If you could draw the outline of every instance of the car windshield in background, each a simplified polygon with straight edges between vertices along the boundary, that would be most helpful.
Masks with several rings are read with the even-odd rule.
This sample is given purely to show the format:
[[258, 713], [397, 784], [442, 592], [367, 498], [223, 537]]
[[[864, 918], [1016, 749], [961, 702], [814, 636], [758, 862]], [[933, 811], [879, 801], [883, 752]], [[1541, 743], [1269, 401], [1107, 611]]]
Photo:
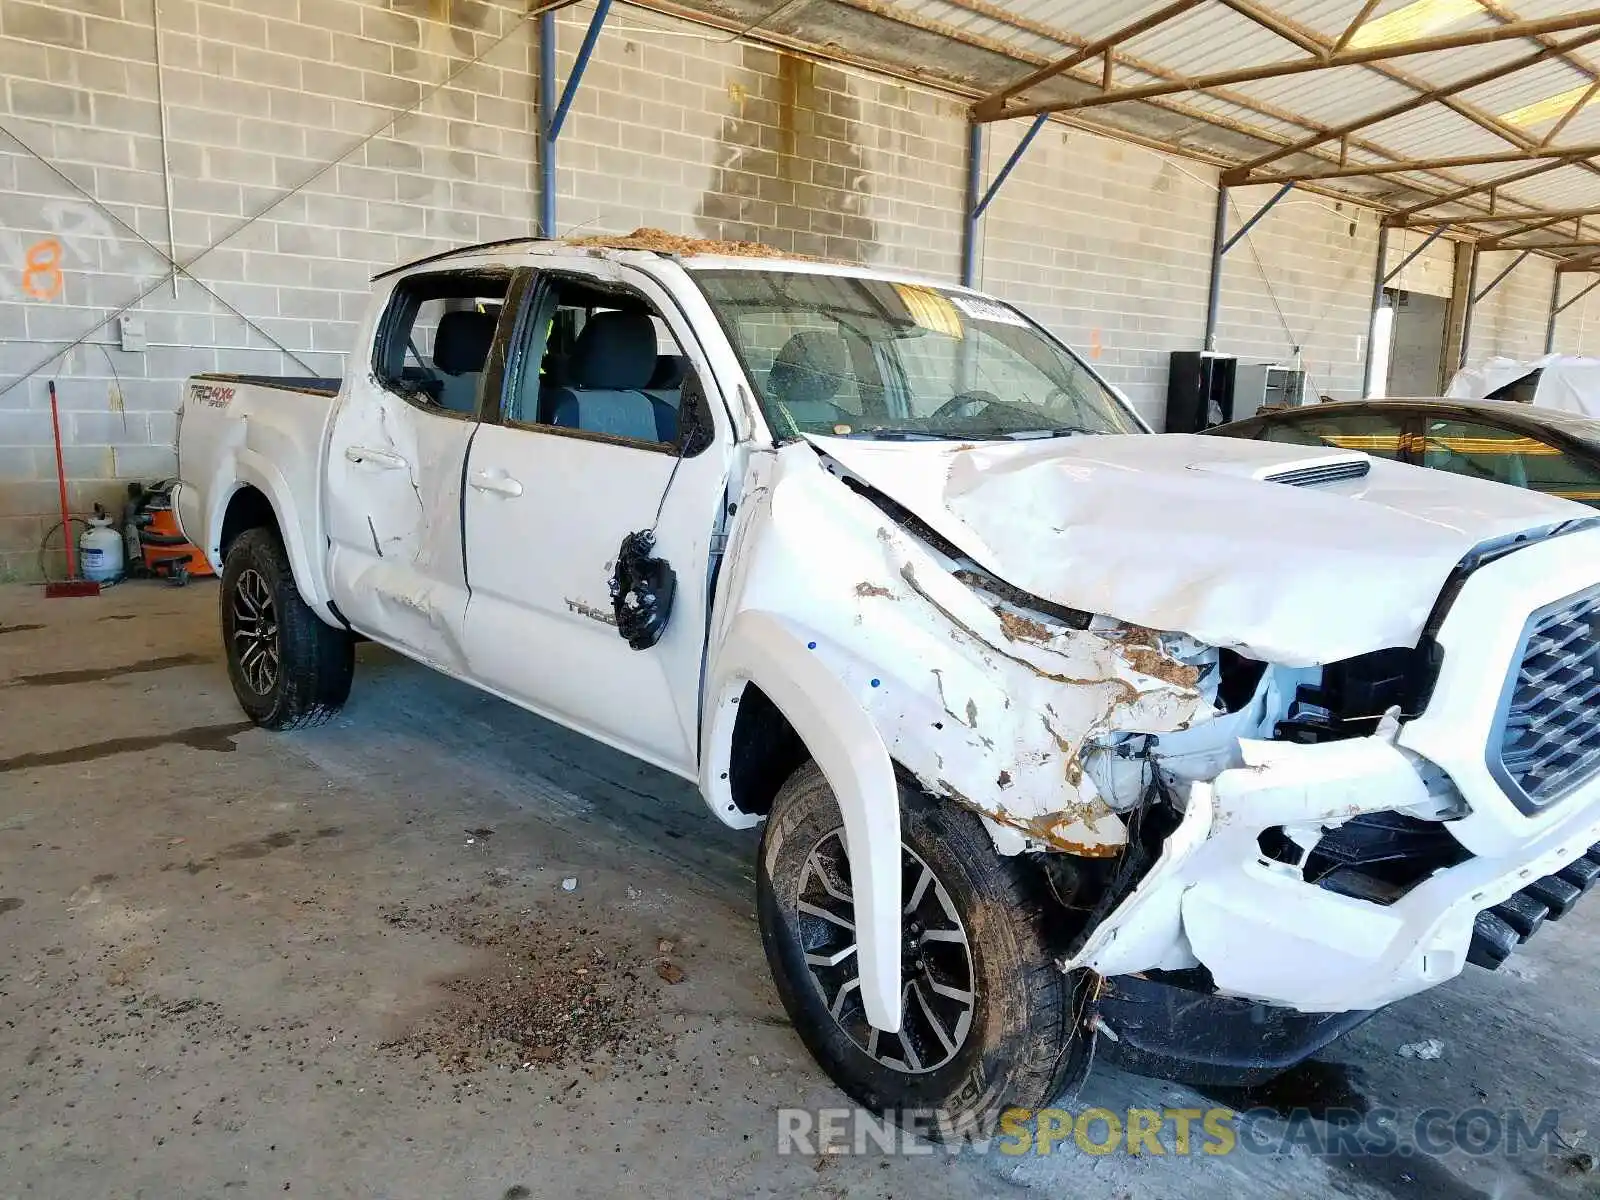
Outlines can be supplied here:
[[710, 270], [694, 273], [747, 367], [775, 437], [788, 440], [803, 433], [891, 440], [951, 439], [992, 440], [1144, 431], [1119, 400], [1084, 366], [1013, 309], [992, 299], [924, 286], [836, 275], [756, 270]]

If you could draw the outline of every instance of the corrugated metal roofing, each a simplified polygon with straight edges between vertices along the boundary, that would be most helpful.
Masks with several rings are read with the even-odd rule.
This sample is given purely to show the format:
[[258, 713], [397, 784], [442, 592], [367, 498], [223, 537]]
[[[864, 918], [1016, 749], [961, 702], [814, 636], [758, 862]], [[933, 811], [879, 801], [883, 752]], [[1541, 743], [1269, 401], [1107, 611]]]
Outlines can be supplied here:
[[[1115, 41], [1112, 93], [1155, 84], [1170, 91], [1102, 104], [1101, 57], [1095, 56], [1020, 93], [1008, 107], [1051, 105], [1065, 119], [1229, 167], [1270, 157], [1261, 174], [1321, 172], [1339, 166], [1533, 151], [1562, 117], [1558, 111], [1518, 127], [1502, 116], [1566, 93], [1579, 94], [1600, 75], [1600, 8], [1577, 11], [1572, 0], [1380, 0], [1350, 46], [1383, 48], [1379, 31], [1422, 50], [1358, 64], [1331, 63], [1313, 69], [1187, 88], [1198, 77], [1325, 57], [1360, 14], [1364, 0], [1197, 0], [1192, 7]], [[706, 20], [739, 33], [944, 86], [981, 102], [1046, 66], [1169, 8], [1172, 0], [793, 0], [774, 9], [774, 0], [637, 0], [647, 6]], [[1309, 186], [1394, 210], [1428, 206], [1418, 219], [1451, 217], [1465, 232], [1494, 237], [1511, 227], [1491, 219], [1486, 185], [1552, 161], [1544, 158], [1305, 181]], [[1552, 168], [1495, 189], [1496, 212], [1600, 207], [1600, 165], [1588, 161]], [[1600, 96], [1564, 124], [1556, 145], [1600, 144]], [[1426, 40], [1510, 27], [1508, 36], [1488, 43], [1429, 47]], [[1337, 137], [1298, 153], [1283, 150], [1327, 130], [1359, 123], [1342, 152]], [[1439, 100], [1433, 93], [1498, 70], [1500, 75]], [[1560, 226], [1523, 244], [1572, 239], [1571, 228]], [[1369, 124], [1363, 120], [1406, 102], [1420, 102], [1406, 112]], [[1562, 29], [1524, 30], [1529, 21], [1559, 21]], [[1436, 200], [1476, 185], [1480, 190], [1453, 203]], [[1570, 52], [1561, 48], [1587, 36], [1596, 40]]]

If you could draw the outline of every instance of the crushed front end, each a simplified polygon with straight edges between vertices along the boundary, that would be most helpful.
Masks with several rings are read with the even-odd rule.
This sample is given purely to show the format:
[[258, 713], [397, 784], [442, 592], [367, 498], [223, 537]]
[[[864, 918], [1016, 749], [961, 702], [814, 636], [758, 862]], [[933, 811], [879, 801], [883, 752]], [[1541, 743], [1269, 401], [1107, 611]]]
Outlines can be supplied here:
[[[1600, 586], [1595, 579], [1600, 530], [1583, 529], [1492, 549], [1466, 560], [1445, 588], [1418, 647], [1380, 651], [1321, 668], [1251, 667], [1260, 677], [1246, 702], [1173, 736], [1111, 738], [1102, 753], [1119, 766], [1138, 743], [1160, 788], [1144, 805], [1170, 822], [1159, 843], [1143, 841], [1150, 862], [1063, 965], [1108, 976], [1099, 1026], [1115, 1039], [1127, 1034], [1123, 1055], [1131, 1063], [1189, 1061], [1203, 1078], [1290, 1065], [1380, 1007], [1455, 977], [1468, 963], [1493, 968], [1547, 920], [1562, 917], [1600, 876]], [[1188, 1046], [1176, 1020], [1196, 995], [1209, 995], [1207, 1033]], [[1258, 1048], [1226, 1032], [1240, 1020], [1262, 1033]]]

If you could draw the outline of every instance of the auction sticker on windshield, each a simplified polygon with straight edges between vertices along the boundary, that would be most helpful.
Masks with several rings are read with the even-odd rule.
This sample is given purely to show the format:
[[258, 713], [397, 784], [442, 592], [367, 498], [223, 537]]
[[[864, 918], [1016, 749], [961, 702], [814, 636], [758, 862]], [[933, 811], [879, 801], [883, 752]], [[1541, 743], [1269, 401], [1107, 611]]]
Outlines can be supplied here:
[[893, 285], [895, 292], [906, 306], [908, 312], [915, 324], [925, 329], [958, 339], [964, 336], [961, 320], [945, 295], [933, 289], [898, 283]]
[[1015, 311], [1004, 305], [980, 296], [954, 295], [950, 299], [961, 311], [974, 320], [1021, 326], [1026, 326], [1027, 322]]

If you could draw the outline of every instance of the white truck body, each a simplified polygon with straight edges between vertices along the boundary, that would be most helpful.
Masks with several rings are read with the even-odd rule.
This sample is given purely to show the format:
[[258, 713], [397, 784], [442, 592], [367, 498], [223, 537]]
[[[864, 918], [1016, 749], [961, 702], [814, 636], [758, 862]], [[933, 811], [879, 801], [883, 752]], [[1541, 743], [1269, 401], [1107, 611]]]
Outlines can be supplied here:
[[[762, 821], [739, 797], [738, 707], [755, 684], [799, 736], [838, 800], [851, 862], [862, 1004], [873, 1027], [893, 1032], [905, 1017], [898, 926], [903, 905], [897, 770], [929, 793], [981, 814], [998, 854], [1113, 859], [1125, 853], [1154, 787], [1172, 806], [1175, 823], [1146, 868], [1091, 924], [1064, 969], [1113, 975], [1207, 970], [1219, 993], [1318, 1014], [1373, 1009], [1452, 978], [1465, 967], [1479, 914], [1579, 859], [1600, 839], [1600, 772], [1583, 763], [1552, 802], [1535, 806], [1512, 793], [1495, 751], [1536, 617], [1569, 607], [1585, 622], [1600, 578], [1600, 533], [1582, 507], [1523, 491], [1336, 451], [1151, 433], [1126, 413], [1127, 434], [954, 441], [775, 430], [756, 379], [700, 283], [709, 271], [878, 281], [908, 294], [934, 291], [975, 319], [1021, 320], [980, 294], [863, 268], [532, 242], [451, 257], [448, 268], [595, 280], [647, 298], [703, 386], [714, 428], [705, 452], [686, 458], [615, 438], [430, 411], [381, 382], [370, 354], [395, 288], [441, 264], [420, 264], [381, 279], [340, 390], [203, 377], [188, 384], [181, 433], [178, 509], [185, 532], [219, 571], [241, 496], [270, 505], [301, 595], [319, 616], [697, 783], [712, 813], [731, 826]], [[1393, 813], [1443, 826], [1461, 853], [1384, 900], [1329, 889], [1303, 870], [1316, 845], [1356, 817]], [[1436, 671], [1419, 711], [1362, 712], [1363, 736], [1286, 740], [1279, 727], [1332, 663], [1424, 647]], [[637, 652], [619, 637], [608, 584], [624, 534], [653, 524], [656, 548], [678, 579], [671, 620], [657, 645]], [[1218, 687], [1239, 662], [1266, 665], [1230, 708]], [[1298, 851], [1267, 854], [1267, 834]]]

